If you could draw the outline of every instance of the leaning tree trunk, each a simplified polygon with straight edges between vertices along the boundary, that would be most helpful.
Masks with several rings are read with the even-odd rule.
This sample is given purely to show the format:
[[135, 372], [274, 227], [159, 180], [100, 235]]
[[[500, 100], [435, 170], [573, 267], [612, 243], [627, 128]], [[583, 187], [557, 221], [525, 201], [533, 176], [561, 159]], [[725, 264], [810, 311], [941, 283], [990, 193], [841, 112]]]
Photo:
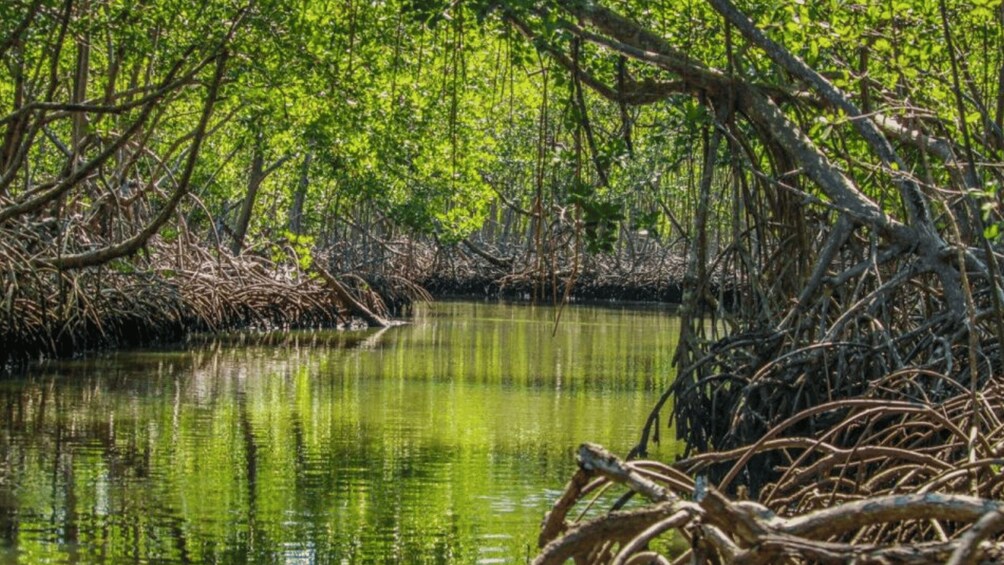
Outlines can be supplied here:
[[266, 178], [294, 156], [293, 154], [286, 154], [267, 167], [265, 167], [265, 159], [263, 141], [259, 135], [253, 151], [249, 172], [247, 193], [243, 201], [233, 232], [231, 250], [235, 256], [240, 254], [243, 248], [256, 200], [262, 184]]
[[264, 156], [260, 141], [255, 144], [250, 166], [248, 179], [247, 192], [243, 201], [233, 232], [231, 250], [234, 255], [239, 255], [243, 247], [257, 195], [264, 179]]
[[394, 322], [386, 319], [373, 312], [354, 297], [342, 283], [321, 266], [314, 263], [312, 267], [315, 272], [319, 275], [332, 290], [341, 302], [346, 305], [352, 314], [361, 318], [371, 327], [389, 327], [395, 325]]

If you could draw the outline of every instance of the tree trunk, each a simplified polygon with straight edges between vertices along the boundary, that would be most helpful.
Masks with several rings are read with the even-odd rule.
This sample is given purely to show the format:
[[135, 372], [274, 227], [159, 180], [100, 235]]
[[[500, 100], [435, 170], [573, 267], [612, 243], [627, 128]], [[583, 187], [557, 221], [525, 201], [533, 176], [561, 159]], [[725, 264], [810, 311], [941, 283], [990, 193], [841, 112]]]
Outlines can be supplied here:
[[303, 210], [307, 189], [309, 185], [309, 170], [313, 155], [313, 151], [308, 151], [305, 155], [301, 170], [300, 178], [289, 214], [289, 231], [295, 234], [302, 234], [302, 220]]
[[264, 164], [264, 154], [263, 141], [260, 134], [256, 140], [249, 173], [247, 194], [243, 202], [236, 225], [233, 231], [233, 238], [231, 250], [235, 257], [241, 253], [249, 226], [251, 217], [260, 187], [267, 177], [296, 154], [286, 154], [267, 167]]
[[250, 167], [247, 193], [243, 202], [234, 230], [231, 251], [236, 256], [240, 254], [244, 243], [257, 194], [264, 179], [264, 157], [260, 139], [255, 145]]
[[[998, 79], [998, 92], [995, 119], [995, 123], [998, 129], [1004, 129], [1004, 60], [1000, 64]], [[1004, 27], [1004, 3], [998, 7], [998, 25]]]
[[[0, 176], [6, 176], [9, 171], [15, 168], [15, 157], [20, 147], [20, 141], [26, 128], [29, 117], [26, 113], [23, 117], [11, 121], [7, 124], [2, 143], [0, 143]], [[25, 93], [24, 68], [23, 63], [12, 64], [13, 70], [14, 87], [12, 111], [19, 111], [25, 102]], [[4, 196], [6, 192], [6, 186], [0, 186], [0, 196]]]
[[[89, 79], [90, 45], [90, 38], [87, 34], [77, 39], [76, 66], [71, 103], [81, 104], [86, 100], [87, 92], [87, 84]], [[73, 152], [76, 160], [80, 153], [86, 127], [86, 112], [77, 112], [73, 115], [70, 148]], [[80, 8], [83, 13], [87, 11], [86, 5]]]

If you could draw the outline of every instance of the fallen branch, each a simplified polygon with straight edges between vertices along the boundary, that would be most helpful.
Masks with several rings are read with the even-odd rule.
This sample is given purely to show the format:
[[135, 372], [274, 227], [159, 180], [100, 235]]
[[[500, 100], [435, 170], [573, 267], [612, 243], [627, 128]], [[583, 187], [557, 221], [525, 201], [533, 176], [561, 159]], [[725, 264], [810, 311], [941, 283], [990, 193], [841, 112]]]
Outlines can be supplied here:
[[352, 314], [365, 320], [370, 327], [388, 327], [399, 324], [396, 322], [388, 320], [374, 313], [355, 298], [337, 279], [321, 266], [315, 263], [312, 267], [315, 272], [320, 275], [325, 282], [334, 292], [340, 301], [344, 303]]

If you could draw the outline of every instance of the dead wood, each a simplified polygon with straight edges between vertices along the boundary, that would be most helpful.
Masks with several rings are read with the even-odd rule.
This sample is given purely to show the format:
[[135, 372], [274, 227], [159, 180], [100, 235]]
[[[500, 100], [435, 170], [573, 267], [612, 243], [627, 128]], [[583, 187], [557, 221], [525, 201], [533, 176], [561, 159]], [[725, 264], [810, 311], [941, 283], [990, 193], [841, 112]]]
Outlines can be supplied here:
[[353, 315], [358, 316], [363, 319], [372, 327], [389, 327], [395, 323], [376, 314], [366, 307], [349, 292], [343, 284], [322, 267], [315, 264], [312, 269], [319, 274], [324, 281], [334, 292], [340, 301], [347, 305]]

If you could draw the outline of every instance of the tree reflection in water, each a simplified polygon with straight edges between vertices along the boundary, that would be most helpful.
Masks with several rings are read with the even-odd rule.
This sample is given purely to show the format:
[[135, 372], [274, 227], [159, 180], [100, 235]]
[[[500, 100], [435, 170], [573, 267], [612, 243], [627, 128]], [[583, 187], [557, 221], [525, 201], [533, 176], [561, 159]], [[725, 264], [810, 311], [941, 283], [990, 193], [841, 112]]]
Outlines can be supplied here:
[[534, 544], [539, 521], [573, 465], [572, 452], [582, 440], [629, 448], [655, 398], [672, 377], [670, 362], [677, 329], [675, 318], [658, 309], [567, 308], [556, 336], [552, 338], [553, 308], [453, 302], [433, 305], [408, 326], [380, 332], [230, 335], [178, 350], [127, 352], [80, 361], [48, 364], [20, 378], [0, 383], [0, 561], [53, 562], [142, 560], [311, 563], [363, 559], [369, 561], [523, 561]]

